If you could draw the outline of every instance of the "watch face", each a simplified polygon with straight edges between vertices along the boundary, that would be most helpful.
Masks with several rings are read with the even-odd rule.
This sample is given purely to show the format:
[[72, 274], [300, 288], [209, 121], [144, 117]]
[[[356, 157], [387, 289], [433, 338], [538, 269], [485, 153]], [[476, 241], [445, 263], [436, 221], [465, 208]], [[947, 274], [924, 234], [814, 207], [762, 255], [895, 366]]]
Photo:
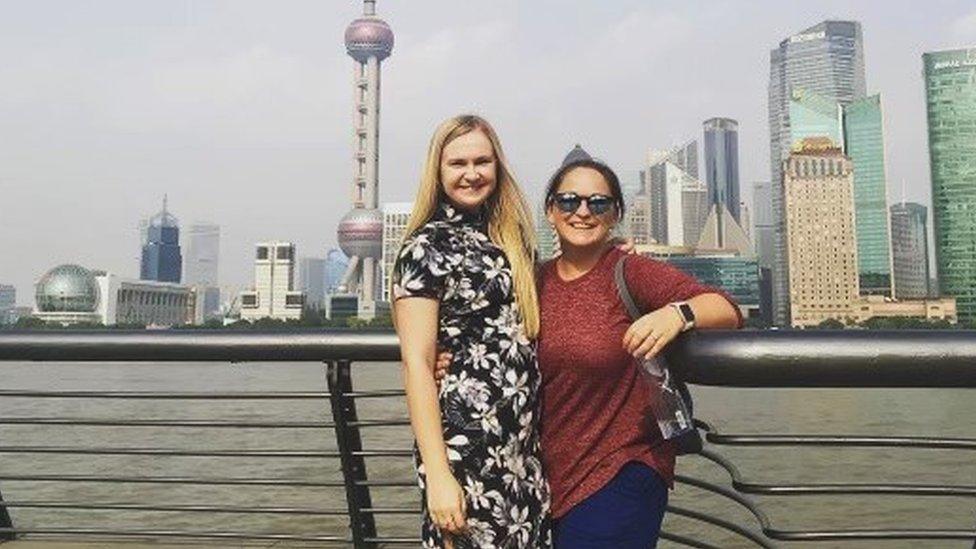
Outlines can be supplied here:
[[686, 303], [682, 303], [678, 306], [686, 322], [694, 322], [695, 318], [693, 311], [690, 305]]

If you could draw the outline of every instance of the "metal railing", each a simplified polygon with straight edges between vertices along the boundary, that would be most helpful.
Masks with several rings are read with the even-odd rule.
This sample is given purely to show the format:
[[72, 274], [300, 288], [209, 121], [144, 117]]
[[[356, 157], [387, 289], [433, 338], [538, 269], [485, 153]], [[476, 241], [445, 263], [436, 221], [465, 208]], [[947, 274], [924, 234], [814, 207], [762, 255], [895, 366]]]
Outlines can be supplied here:
[[[138, 332], [10, 332], [0, 333], [0, 402], [9, 399], [51, 402], [183, 401], [188, 402], [293, 401], [320, 402], [331, 418], [299, 421], [211, 418], [2, 415], [0, 428], [52, 429], [69, 427], [166, 429], [180, 431], [213, 430], [299, 431], [311, 442], [326, 433], [336, 448], [217, 447], [9, 444], [0, 439], [0, 451], [3, 461], [54, 456], [112, 456], [122, 459], [172, 458], [282, 460], [325, 462], [338, 468], [338, 479], [302, 475], [266, 477], [211, 474], [134, 474], [50, 472], [7, 473], [0, 467], [0, 483], [46, 483], [61, 487], [62, 498], [0, 499], [0, 540], [33, 535], [211, 540], [295, 541], [375, 547], [419, 542], [413, 535], [383, 533], [378, 518], [404, 516], [415, 525], [420, 507], [414, 492], [405, 498], [412, 503], [375, 504], [391, 498], [390, 490], [413, 490], [414, 479], [370, 477], [370, 460], [394, 460], [409, 469], [410, 447], [368, 447], [361, 436], [371, 428], [408, 427], [407, 417], [361, 419], [356, 403], [376, 399], [403, 399], [402, 389], [358, 390], [352, 386], [358, 363], [398, 361], [399, 353], [395, 334], [383, 332]], [[669, 505], [668, 514], [724, 531], [742, 542], [770, 548], [777, 542], [840, 542], [858, 540], [976, 540], [976, 475], [972, 485], [882, 483], [763, 483], [748, 481], [730, 459], [715, 450], [720, 446], [880, 448], [887, 449], [937, 449], [972, 453], [976, 465], [976, 439], [957, 438], [749, 433], [723, 433], [710, 423], [698, 420], [708, 444], [697, 458], [725, 473], [727, 483], [678, 474], [675, 482], [711, 493], [752, 516], [744, 523], [678, 504]], [[976, 332], [775, 331], [699, 332], [674, 342], [668, 356], [689, 383], [720, 387], [976, 388]], [[279, 391], [216, 391], [52, 390], [46, 387], [11, 389], [4, 385], [4, 361], [81, 362], [323, 362], [325, 390]], [[973, 522], [951, 529], [925, 527], [926, 521], [896, 529], [778, 529], [752, 496], [835, 496], [958, 498], [974, 509]], [[124, 486], [237, 487], [243, 489], [327, 490], [333, 505], [317, 507], [265, 501], [225, 504], [67, 498], [73, 487], [97, 484]], [[215, 517], [238, 516], [311, 517], [334, 524], [325, 530], [188, 529], [178, 526], [142, 529], [105, 526], [99, 519], [105, 513], [132, 513], [214, 515], [213, 525], [224, 524]], [[18, 526], [14, 520], [18, 510], [92, 512], [90, 524], [71, 526]], [[661, 537], [681, 545], [706, 548], [716, 546], [685, 532], [665, 530]]]

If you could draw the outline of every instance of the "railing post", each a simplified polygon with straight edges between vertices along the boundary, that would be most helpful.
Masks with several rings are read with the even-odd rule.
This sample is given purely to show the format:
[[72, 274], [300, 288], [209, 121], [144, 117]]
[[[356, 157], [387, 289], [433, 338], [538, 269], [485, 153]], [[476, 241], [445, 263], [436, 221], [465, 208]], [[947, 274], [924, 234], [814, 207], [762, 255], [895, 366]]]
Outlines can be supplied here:
[[[13, 528], [13, 523], [6, 506], [0, 506], [0, 528], [11, 529]], [[15, 534], [11, 532], [6, 532], [4, 533], [0, 533], [0, 542], [5, 541], [10, 541], [15, 539]], [[0, 505], [4, 501], [2, 496], [2, 492], [0, 492]]]
[[355, 400], [348, 394], [352, 392], [351, 369], [351, 362], [346, 359], [327, 363], [327, 376], [332, 414], [344, 480], [354, 548], [373, 549], [378, 547], [377, 543], [365, 541], [376, 536], [376, 528], [374, 516], [369, 512], [362, 511], [372, 507], [369, 488], [365, 483], [367, 475], [364, 457], [353, 454], [362, 450], [362, 444], [358, 426]]

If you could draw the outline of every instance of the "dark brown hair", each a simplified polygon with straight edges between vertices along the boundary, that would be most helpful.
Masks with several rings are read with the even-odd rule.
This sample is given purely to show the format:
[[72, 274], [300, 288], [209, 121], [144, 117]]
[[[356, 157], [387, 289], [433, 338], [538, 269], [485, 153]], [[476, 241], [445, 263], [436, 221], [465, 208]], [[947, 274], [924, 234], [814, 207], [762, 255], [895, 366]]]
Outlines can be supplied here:
[[548, 183], [545, 198], [545, 205], [547, 209], [552, 203], [560, 185], [567, 174], [577, 168], [591, 168], [601, 174], [609, 186], [616, 210], [618, 220], [623, 219], [625, 208], [624, 200], [619, 178], [609, 166], [598, 160], [589, 158], [572, 161], [565, 163], [553, 174]]

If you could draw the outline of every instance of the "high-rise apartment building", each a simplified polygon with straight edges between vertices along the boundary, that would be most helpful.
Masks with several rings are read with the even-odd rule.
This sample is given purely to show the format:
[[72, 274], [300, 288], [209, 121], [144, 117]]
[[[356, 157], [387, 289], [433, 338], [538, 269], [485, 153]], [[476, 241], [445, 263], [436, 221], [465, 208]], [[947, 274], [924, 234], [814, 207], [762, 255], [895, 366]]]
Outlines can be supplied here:
[[295, 288], [295, 244], [288, 242], [276, 242], [257, 243], [255, 258], [255, 282], [254, 289], [241, 292], [240, 299], [241, 319], [251, 321], [263, 318], [288, 319], [300, 319], [304, 305], [304, 293]]
[[928, 137], [932, 190], [934, 244], [940, 295], [956, 297], [959, 321], [971, 322], [976, 320], [976, 47], [927, 53], [923, 57], [927, 107]]
[[728, 118], [713, 118], [703, 122], [703, 142], [705, 165], [705, 180], [708, 190], [710, 205], [724, 204], [737, 223], [741, 223], [738, 147], [738, 122]]
[[405, 237], [405, 232], [413, 207], [413, 203], [409, 202], [387, 203], [382, 205], [383, 219], [383, 230], [381, 276], [381, 300], [387, 300], [391, 290], [391, 278], [396, 258]]
[[787, 240], [791, 326], [815, 326], [827, 319], [844, 320], [855, 316], [854, 308], [859, 297], [852, 163], [828, 137], [805, 139], [797, 150], [784, 163], [784, 197], [787, 225]]
[[857, 21], [825, 21], [783, 40], [770, 54], [770, 78], [768, 91], [769, 111], [772, 197], [774, 228], [774, 255], [772, 268], [774, 311], [774, 322], [783, 326], [789, 321], [789, 282], [783, 185], [783, 166], [790, 154], [794, 143], [791, 125], [790, 101], [794, 89], [798, 88], [815, 93], [835, 103], [846, 105], [866, 96], [866, 88], [861, 26]]
[[214, 224], [192, 224], [186, 234], [187, 251], [185, 265], [184, 284], [201, 288], [204, 316], [209, 319], [220, 315], [220, 293], [218, 277], [219, 273], [220, 227]]
[[310, 308], [318, 310], [325, 308], [325, 270], [326, 260], [323, 258], [309, 257], [302, 257], [299, 262], [299, 276], [298, 289], [305, 294], [305, 305]]
[[893, 268], [894, 275], [895, 297], [899, 299], [919, 299], [928, 297], [929, 267], [927, 229], [927, 210], [925, 206], [910, 202], [903, 202], [890, 206], [891, 219]]
[[163, 282], [180, 283], [182, 272], [182, 258], [179, 240], [179, 224], [177, 219], [168, 212], [167, 199], [164, 197], [162, 210], [147, 221], [144, 231], [144, 240], [142, 244], [140, 279]]

